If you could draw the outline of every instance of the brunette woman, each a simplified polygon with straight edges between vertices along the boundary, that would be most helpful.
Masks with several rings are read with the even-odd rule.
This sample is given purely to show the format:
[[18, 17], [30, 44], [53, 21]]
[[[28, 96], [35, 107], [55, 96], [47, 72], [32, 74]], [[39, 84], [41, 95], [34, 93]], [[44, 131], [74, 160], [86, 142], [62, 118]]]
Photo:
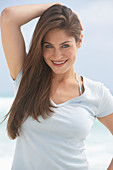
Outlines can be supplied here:
[[[58, 4], [36, 4], [34, 5], [28, 5], [11, 7], [4, 9], [1, 15], [1, 30], [3, 47], [6, 58], [12, 79], [14, 80], [16, 91], [16, 96], [12, 106], [9, 112], [6, 116], [8, 119], [7, 129], [9, 137], [13, 139], [17, 138], [14, 158], [12, 166], [12, 170], [86, 170], [90, 169], [84, 150], [84, 142], [91, 129], [92, 126], [96, 118], [108, 128], [113, 135], [113, 97], [105, 86], [101, 82], [96, 82], [78, 74], [74, 68], [74, 64], [76, 60], [78, 47], [80, 49], [82, 42], [82, 28], [78, 16], [68, 7]], [[23, 36], [21, 32], [21, 26], [38, 17], [40, 17], [33, 34], [31, 45], [28, 54], [26, 52], [26, 48]], [[110, 163], [109, 170], [113, 168], [113, 162]]]

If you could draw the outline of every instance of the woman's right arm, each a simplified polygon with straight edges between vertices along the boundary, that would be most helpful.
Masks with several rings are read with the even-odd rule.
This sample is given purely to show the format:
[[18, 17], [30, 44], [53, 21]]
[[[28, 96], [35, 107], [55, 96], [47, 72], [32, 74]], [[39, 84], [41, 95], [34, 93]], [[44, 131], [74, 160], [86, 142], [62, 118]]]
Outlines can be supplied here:
[[40, 4], [26, 5], [10, 7], [4, 9], [1, 14], [1, 31], [2, 43], [8, 66], [10, 71], [10, 73], [13, 79], [15, 80], [18, 74], [22, 68], [23, 66], [24, 60], [26, 55], [26, 51], [24, 39], [20, 29], [22, 25], [23, 25], [35, 18], [39, 17], [46, 9], [55, 4], [56, 3], [51, 3], [47, 4]]

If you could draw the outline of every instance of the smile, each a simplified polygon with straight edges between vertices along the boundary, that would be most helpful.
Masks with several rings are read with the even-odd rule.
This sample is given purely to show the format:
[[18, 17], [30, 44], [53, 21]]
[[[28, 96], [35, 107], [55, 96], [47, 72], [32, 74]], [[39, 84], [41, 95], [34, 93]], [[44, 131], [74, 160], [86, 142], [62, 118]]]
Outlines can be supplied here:
[[67, 61], [68, 60], [65, 60], [61, 61], [52, 61], [52, 63], [56, 66], [60, 66], [64, 65]]

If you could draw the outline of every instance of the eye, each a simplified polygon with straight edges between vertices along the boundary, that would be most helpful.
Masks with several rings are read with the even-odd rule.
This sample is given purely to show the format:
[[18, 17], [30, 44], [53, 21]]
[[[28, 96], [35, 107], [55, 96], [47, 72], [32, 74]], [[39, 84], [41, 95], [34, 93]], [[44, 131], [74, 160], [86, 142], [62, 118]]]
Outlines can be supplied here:
[[45, 48], [52, 48], [52, 45], [46, 45]]
[[61, 47], [66, 48], [70, 47], [69, 46], [68, 44], [65, 44]]

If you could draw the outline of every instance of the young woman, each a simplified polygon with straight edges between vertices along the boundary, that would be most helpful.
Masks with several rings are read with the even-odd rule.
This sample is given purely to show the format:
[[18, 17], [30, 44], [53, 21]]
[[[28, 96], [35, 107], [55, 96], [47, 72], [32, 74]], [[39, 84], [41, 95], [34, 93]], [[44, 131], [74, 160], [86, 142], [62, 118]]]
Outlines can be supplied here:
[[[98, 118], [110, 131], [113, 135], [113, 97], [108, 90], [102, 83], [93, 81], [83, 76], [79, 76], [74, 69], [74, 64], [76, 60], [78, 47], [80, 49], [82, 42], [82, 28], [78, 16], [70, 9], [65, 6], [58, 4], [38, 4], [36, 5], [28, 5], [11, 7], [4, 9], [1, 15], [1, 30], [3, 47], [10, 72], [14, 82], [17, 93], [12, 106], [6, 117], [9, 116], [8, 120], [7, 129], [9, 137], [13, 139], [17, 138], [14, 158], [12, 166], [12, 170], [68, 170], [86, 170], [90, 169], [84, 151], [84, 142], [96, 118]], [[28, 54], [27, 55], [24, 41], [21, 31], [21, 26], [38, 17], [40, 17], [39, 21], [36, 26]], [[111, 170], [113, 167], [113, 162], [112, 162], [108, 169]]]

